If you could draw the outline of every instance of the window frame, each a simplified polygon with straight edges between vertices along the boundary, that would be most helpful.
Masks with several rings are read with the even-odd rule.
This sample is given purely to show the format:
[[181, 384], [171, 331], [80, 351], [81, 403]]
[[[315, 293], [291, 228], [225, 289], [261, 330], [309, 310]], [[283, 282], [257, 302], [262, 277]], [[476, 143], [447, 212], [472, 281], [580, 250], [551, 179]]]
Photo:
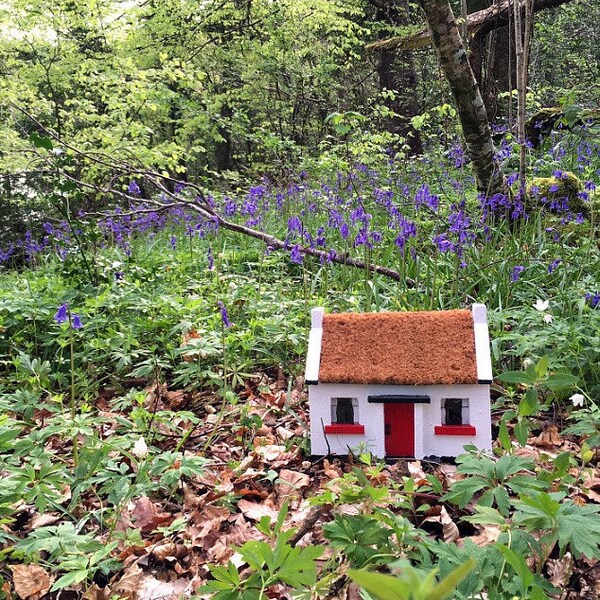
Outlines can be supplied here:
[[[467, 435], [471, 436], [476, 435], [476, 428], [470, 424], [470, 399], [467, 397], [456, 397], [448, 396], [441, 398], [440, 406], [441, 412], [441, 425], [434, 426], [434, 431], [435, 435]], [[452, 408], [446, 406], [446, 401], [461, 402], [460, 411], [460, 423], [447, 423], [450, 410], [456, 411], [456, 406]]]
[[[359, 423], [359, 404], [358, 397], [342, 396], [331, 397], [330, 403], [331, 419], [331, 424], [325, 425], [324, 429], [326, 434], [364, 434], [365, 430], [365, 426]], [[338, 415], [338, 400], [350, 400], [350, 406], [352, 410], [352, 422], [337, 421]]]

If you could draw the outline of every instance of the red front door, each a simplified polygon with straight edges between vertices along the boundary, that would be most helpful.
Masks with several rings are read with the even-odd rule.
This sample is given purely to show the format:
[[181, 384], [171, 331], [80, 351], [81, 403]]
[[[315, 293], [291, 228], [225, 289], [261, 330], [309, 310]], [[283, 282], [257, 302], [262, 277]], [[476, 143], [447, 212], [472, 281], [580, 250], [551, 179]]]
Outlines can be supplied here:
[[385, 436], [385, 450], [386, 456], [405, 456], [410, 457], [414, 456], [414, 403], [384, 403], [384, 410]]

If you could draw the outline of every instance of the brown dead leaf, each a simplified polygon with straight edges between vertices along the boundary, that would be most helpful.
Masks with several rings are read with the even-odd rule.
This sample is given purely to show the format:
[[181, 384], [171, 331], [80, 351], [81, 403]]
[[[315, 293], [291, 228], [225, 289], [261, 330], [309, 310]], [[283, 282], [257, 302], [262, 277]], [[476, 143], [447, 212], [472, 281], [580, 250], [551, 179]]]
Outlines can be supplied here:
[[10, 582], [6, 580], [0, 588], [0, 591], [4, 594], [7, 600], [12, 600], [12, 595]]
[[538, 436], [528, 439], [529, 443], [535, 446], [546, 448], [553, 448], [559, 446], [561, 446], [564, 440], [559, 434], [558, 429], [555, 425], [548, 425]]
[[324, 459], [323, 464], [323, 471], [326, 476], [330, 479], [335, 479], [342, 476], [342, 472], [330, 463], [328, 459]]
[[62, 518], [57, 515], [46, 513], [42, 514], [38, 514], [34, 516], [30, 524], [30, 529], [34, 530], [38, 528], [54, 524]]
[[126, 570], [124, 574], [112, 587], [112, 592], [122, 597], [125, 597], [131, 600], [137, 599], [137, 592], [144, 577], [144, 572], [137, 564], [133, 564]]
[[152, 556], [159, 561], [173, 563], [184, 559], [190, 554], [190, 549], [186, 546], [182, 544], [170, 543], [166, 543], [154, 547], [151, 553]]
[[110, 591], [108, 587], [102, 588], [94, 584], [84, 591], [83, 596], [84, 600], [108, 600]]
[[546, 566], [549, 580], [551, 584], [560, 589], [564, 588], [573, 573], [574, 562], [572, 556], [569, 552], [566, 552], [562, 559], [548, 559], [546, 562]]
[[189, 596], [192, 590], [189, 587], [191, 582], [187, 579], [179, 579], [169, 582], [161, 581], [152, 576], [146, 575], [142, 580], [136, 595], [136, 600], [178, 600], [183, 597]]
[[32, 564], [28, 565], [19, 564], [15, 565], [8, 565], [13, 575], [13, 584], [15, 592], [22, 600], [29, 599], [34, 600], [41, 597], [49, 591], [52, 585], [52, 579], [44, 569], [38, 565]]
[[278, 516], [278, 512], [271, 502], [267, 501], [260, 503], [261, 504], [242, 499], [240, 499], [237, 505], [240, 511], [241, 511], [245, 518], [254, 521], [259, 521], [264, 516], [270, 517], [272, 521], [276, 521]]
[[181, 407], [186, 403], [187, 397], [186, 393], [182, 391], [167, 391], [164, 396], [166, 401], [167, 406], [172, 410], [176, 410]]
[[279, 476], [279, 480], [276, 486], [276, 491], [279, 496], [297, 495], [301, 495], [302, 489], [310, 485], [310, 477], [306, 474], [286, 469], [281, 469]]
[[276, 430], [277, 435], [278, 435], [281, 440], [286, 441], [290, 439], [295, 436], [294, 432], [282, 426], [278, 426]]
[[256, 447], [254, 452], [260, 456], [264, 461], [271, 462], [282, 459], [282, 456], [286, 454], [286, 450], [285, 446], [273, 444], [269, 444]]
[[443, 530], [443, 538], [445, 542], [454, 542], [460, 537], [460, 533], [457, 526], [449, 515], [445, 507], [443, 505], [440, 515], [440, 520], [442, 524]]
[[500, 526], [496, 525], [485, 525], [478, 534], [474, 536], [467, 538], [478, 546], [486, 546], [492, 543], [496, 542], [501, 532]]
[[135, 527], [146, 533], [153, 531], [160, 525], [173, 519], [173, 515], [161, 511], [147, 496], [143, 496], [131, 502], [130, 515], [134, 523]]

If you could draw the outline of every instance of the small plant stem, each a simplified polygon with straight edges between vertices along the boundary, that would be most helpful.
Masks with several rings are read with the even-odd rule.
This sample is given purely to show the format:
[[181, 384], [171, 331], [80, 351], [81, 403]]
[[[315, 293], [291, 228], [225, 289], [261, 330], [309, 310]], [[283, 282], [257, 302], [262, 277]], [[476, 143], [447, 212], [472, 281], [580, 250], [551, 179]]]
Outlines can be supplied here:
[[438, 262], [439, 252], [436, 247], [434, 255], [433, 271], [432, 275], [431, 284], [430, 309], [433, 310], [434, 308], [434, 304], [436, 291], [437, 269]]
[[[70, 411], [71, 421], [74, 422], [76, 415], [75, 392], [75, 367], [74, 344], [74, 335], [72, 325], [71, 316], [69, 312], [69, 337], [70, 359], [70, 406]], [[76, 468], [78, 465], [78, 436], [76, 431], [72, 439], [73, 451], [73, 463]]]
[[228, 401], [227, 388], [228, 387], [227, 380], [228, 365], [224, 323], [221, 324], [221, 332], [223, 351], [223, 381], [222, 394], [223, 398], [221, 404], [217, 418], [209, 435], [202, 450], [202, 454], [205, 454], [207, 450], [210, 446], [223, 419], [226, 406]]

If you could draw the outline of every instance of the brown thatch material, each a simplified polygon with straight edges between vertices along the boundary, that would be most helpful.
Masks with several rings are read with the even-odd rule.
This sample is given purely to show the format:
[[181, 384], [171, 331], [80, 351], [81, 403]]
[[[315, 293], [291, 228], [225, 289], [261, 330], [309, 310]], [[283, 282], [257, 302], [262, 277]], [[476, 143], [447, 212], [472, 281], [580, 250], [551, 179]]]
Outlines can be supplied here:
[[329, 314], [324, 316], [319, 381], [325, 383], [424, 385], [468, 383], [477, 383], [477, 372], [472, 312], [468, 310], [452, 310], [448, 311], [422, 312], [354, 313]]

